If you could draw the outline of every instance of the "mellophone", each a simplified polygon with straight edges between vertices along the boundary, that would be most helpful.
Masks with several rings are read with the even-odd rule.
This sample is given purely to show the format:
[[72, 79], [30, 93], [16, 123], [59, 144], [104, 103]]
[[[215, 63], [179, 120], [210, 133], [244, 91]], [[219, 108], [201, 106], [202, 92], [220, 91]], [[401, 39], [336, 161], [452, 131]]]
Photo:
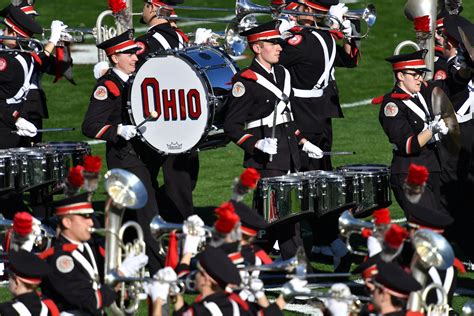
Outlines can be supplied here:
[[271, 224], [292, 219], [297, 219], [305, 215], [314, 214], [318, 219], [346, 205], [355, 204], [354, 215], [367, 216], [369, 212], [378, 208], [385, 207], [391, 204], [391, 194], [389, 182], [390, 170], [388, 166], [375, 164], [365, 165], [348, 165], [340, 167], [333, 171], [323, 171], [319, 170], [295, 173], [277, 177], [264, 178], [260, 180], [254, 195], [254, 207], [262, 212], [263, 217]]
[[62, 181], [67, 177], [70, 167], [83, 163], [84, 156], [91, 154], [91, 150], [90, 145], [84, 142], [46, 142], [36, 144], [35, 147], [24, 147], [4, 149], [0, 151], [0, 193], [7, 191], [14, 190], [21, 192], [36, 188], [45, 185], [51, 184]]

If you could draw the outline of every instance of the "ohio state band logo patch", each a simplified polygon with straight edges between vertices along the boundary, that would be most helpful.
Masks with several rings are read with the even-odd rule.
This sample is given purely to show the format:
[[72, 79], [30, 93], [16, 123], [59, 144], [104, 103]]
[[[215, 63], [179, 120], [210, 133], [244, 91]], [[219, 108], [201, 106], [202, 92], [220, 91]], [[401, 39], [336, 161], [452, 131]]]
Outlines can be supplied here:
[[58, 257], [56, 261], [56, 267], [60, 273], [67, 273], [71, 272], [74, 268], [74, 263], [73, 259], [69, 256], [65, 255], [61, 255], [63, 256]]
[[232, 94], [235, 97], [240, 97], [244, 95], [245, 93], [245, 87], [242, 82], [237, 82], [233, 85]]
[[398, 113], [398, 108], [396, 104], [392, 102], [390, 102], [386, 104], [384, 108], [384, 112], [385, 116], [390, 117], [395, 117]]
[[101, 101], [107, 99], [108, 95], [107, 89], [103, 86], [98, 86], [95, 91], [94, 94], [94, 98]]
[[7, 63], [6, 59], [2, 58], [0, 58], [0, 71], [5, 71], [5, 70], [7, 67]]
[[434, 77], [434, 80], [445, 80], [447, 77], [447, 75], [445, 71], [443, 70], [439, 70], [435, 73]]
[[291, 45], [295, 46], [299, 44], [299, 42], [300, 44], [303, 38], [302, 35], [296, 35], [292, 37], [293, 38], [288, 39], [288, 43]]

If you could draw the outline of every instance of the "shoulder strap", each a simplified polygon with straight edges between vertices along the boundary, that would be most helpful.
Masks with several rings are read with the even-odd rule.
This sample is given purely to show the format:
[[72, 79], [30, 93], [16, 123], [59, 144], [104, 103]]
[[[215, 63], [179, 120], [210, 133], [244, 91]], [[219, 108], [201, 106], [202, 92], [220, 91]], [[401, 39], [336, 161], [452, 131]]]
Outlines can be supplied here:
[[26, 59], [20, 54], [19, 54], [15, 56], [15, 58], [20, 64], [23, 70], [24, 74], [24, 80], [23, 84], [18, 91], [13, 97], [6, 100], [7, 104], [17, 104], [21, 102], [23, 98], [25, 98], [29, 90], [30, 86], [31, 77], [33, 73], [34, 65], [33, 58], [30, 54], [31, 62], [29, 69]]
[[322, 36], [315, 31], [310, 32], [317, 38], [320, 43], [323, 50], [324, 57], [325, 61], [325, 68], [323, 73], [316, 83], [315, 88], [319, 89], [323, 89], [328, 85], [329, 81], [329, 77], [334, 64], [336, 53], [335, 41], [333, 37], [331, 35], [331, 40], [333, 45], [333, 49], [331, 53], [331, 56], [329, 56], [329, 50], [327, 45]]
[[152, 36], [162, 45], [165, 50], [167, 50], [171, 49], [171, 47], [169, 43], [164, 37], [164, 36], [157, 32], [155, 32]]
[[414, 101], [408, 100], [402, 100], [403, 103], [411, 110], [421, 118], [422, 118], [425, 123], [427, 122], [427, 118], [426, 113], [413, 102]]
[[215, 302], [209, 302], [203, 301], [203, 304], [206, 309], [210, 312], [212, 316], [223, 316], [223, 314], [219, 307], [218, 306]]
[[18, 301], [12, 304], [13, 309], [15, 309], [20, 316], [32, 316], [31, 312], [28, 309], [23, 303]]
[[233, 316], [240, 316], [240, 312], [239, 307], [237, 303], [238, 302], [236, 302], [231, 299], [230, 302], [232, 305], [233, 312]]

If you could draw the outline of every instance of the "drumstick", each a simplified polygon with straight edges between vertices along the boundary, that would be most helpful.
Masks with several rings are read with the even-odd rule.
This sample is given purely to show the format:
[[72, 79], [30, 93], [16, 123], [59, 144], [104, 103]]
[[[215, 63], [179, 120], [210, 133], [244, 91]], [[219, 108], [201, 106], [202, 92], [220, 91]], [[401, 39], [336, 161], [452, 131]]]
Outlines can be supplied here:
[[333, 156], [334, 155], [353, 155], [357, 153], [353, 151], [332, 151], [330, 152], [323, 152], [323, 155]]
[[[54, 132], [72, 131], [76, 130], [74, 129], [76, 128], [46, 128], [42, 129], [37, 129], [37, 133]], [[13, 130], [12, 129], [11, 133], [15, 134], [19, 132], [17, 130]]]
[[137, 129], [143, 125], [147, 122], [151, 121], [152, 119], [156, 119], [158, 117], [158, 113], [156, 111], [152, 111], [148, 117], [139, 124], [136, 126], [136, 130]]
[[[276, 100], [275, 103], [274, 111], [273, 116], [273, 123], [271, 133], [271, 137], [272, 139], [275, 138], [276, 127], [277, 113], [278, 106], [279, 100]], [[273, 158], [273, 154], [270, 154], [269, 158], [269, 162], [272, 162]]]

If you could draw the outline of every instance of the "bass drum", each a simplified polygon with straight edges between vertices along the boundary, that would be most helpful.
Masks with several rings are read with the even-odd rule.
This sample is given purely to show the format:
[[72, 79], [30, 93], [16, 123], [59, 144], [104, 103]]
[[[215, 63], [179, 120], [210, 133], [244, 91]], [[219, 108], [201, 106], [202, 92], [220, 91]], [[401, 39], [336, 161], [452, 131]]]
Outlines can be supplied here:
[[166, 154], [175, 154], [224, 146], [229, 142], [223, 131], [227, 97], [232, 88], [231, 78], [238, 72], [238, 67], [224, 51], [219, 48], [202, 46], [188, 48], [180, 51], [169, 51], [152, 55], [138, 70], [131, 80], [128, 107], [130, 118], [133, 124], [137, 125], [141, 123], [155, 111], [159, 116], [142, 125], [138, 130], [142, 140], [152, 148], [158, 152]]

